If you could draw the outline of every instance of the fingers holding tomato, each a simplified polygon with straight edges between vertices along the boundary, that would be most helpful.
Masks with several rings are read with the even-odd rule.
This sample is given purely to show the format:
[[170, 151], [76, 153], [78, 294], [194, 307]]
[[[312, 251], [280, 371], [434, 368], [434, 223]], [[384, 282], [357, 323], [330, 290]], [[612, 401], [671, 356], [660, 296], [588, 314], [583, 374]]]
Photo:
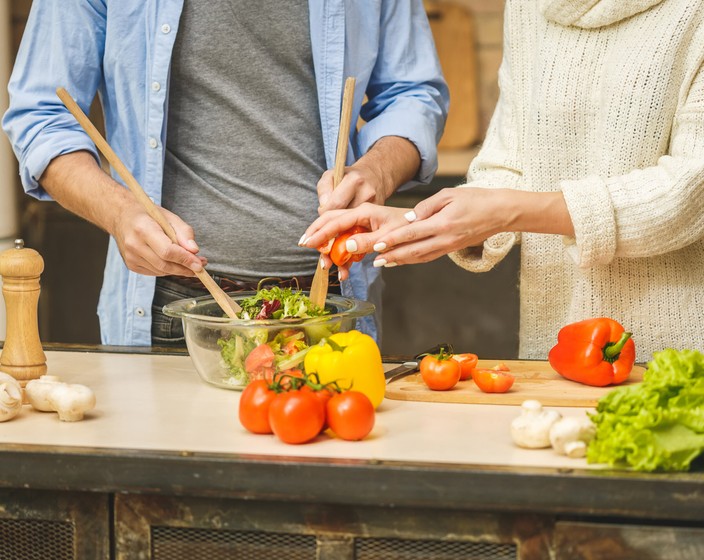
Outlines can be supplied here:
[[370, 232], [367, 228], [360, 226], [355, 226], [350, 229], [337, 236], [333, 242], [328, 255], [332, 262], [338, 266], [344, 266], [350, 263], [361, 261], [364, 257], [364, 253], [356, 253], [356, 243], [348, 243], [351, 237], [356, 234]]

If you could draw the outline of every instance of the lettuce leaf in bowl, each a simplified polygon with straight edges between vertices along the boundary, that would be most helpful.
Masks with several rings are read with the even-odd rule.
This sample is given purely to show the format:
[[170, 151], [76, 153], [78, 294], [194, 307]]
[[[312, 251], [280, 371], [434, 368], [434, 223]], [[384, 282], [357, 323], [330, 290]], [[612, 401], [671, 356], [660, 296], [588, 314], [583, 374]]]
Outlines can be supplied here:
[[317, 306], [302, 291], [274, 286], [258, 290], [256, 294], [240, 301], [242, 309], [239, 317], [246, 320], [257, 319], [273, 319], [277, 320], [287, 318], [305, 318], [323, 316], [330, 312]]

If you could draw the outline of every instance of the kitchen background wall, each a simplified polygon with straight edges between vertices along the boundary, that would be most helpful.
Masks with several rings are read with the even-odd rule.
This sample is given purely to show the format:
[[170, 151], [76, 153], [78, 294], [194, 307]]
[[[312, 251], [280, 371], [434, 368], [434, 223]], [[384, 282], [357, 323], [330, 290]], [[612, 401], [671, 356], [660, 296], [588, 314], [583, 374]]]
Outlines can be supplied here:
[[[479, 352], [484, 357], [511, 358], [517, 356], [518, 302], [518, 255], [515, 251], [493, 271], [478, 276], [462, 270], [445, 257], [431, 263], [384, 270], [384, 336], [381, 350], [386, 354], [413, 354], [439, 342], [452, 342], [458, 350]], [[28, 246], [37, 249], [45, 259], [40, 306], [40, 336], [44, 342], [99, 343], [98, 321], [95, 312], [102, 277], [107, 240], [105, 233], [65, 211], [54, 203], [40, 203], [21, 194], [14, 157], [3, 159], [0, 153], [0, 244], [18, 230]], [[437, 0], [426, 2], [442, 63], [453, 93], [451, 113], [441, 152], [439, 173], [432, 184], [394, 195], [389, 204], [410, 207], [441, 188], [461, 184], [468, 166], [488, 125], [498, 94], [496, 77], [501, 58], [503, 0]], [[15, 56], [32, 0], [0, 0], [0, 40], [10, 44], [10, 58]], [[7, 81], [0, 59], [0, 81]], [[7, 148], [7, 140], [3, 137], [0, 150]], [[4, 111], [4, 98], [0, 94], [0, 110]], [[6, 35], [9, 19], [11, 39]], [[92, 114], [99, 122], [99, 111]]]

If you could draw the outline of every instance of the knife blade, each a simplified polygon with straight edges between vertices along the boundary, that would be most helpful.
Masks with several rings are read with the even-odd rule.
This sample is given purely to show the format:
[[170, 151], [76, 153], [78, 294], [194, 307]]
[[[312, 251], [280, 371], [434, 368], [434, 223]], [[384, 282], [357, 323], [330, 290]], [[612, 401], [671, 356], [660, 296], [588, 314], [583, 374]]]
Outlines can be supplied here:
[[425, 355], [430, 354], [438, 354], [443, 348], [446, 352], [453, 353], [453, 348], [451, 343], [442, 343], [434, 346], [433, 347], [418, 354], [411, 360], [404, 362], [400, 365], [392, 369], [385, 372], [385, 378], [387, 384], [393, 381], [410, 375], [418, 371], [420, 362]]

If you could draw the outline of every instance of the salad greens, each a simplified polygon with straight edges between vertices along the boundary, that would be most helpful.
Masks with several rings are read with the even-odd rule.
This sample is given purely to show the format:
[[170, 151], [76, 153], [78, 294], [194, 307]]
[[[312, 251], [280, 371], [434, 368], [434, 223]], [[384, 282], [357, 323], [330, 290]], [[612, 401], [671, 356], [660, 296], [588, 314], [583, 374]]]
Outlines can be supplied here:
[[[339, 321], [330, 326], [322, 319], [323, 323], [282, 329], [265, 326], [261, 328], [244, 328], [239, 331], [234, 330], [227, 338], [221, 338], [217, 341], [220, 348], [222, 362], [231, 374], [230, 382], [234, 385], [246, 385], [250, 380], [260, 378], [271, 379], [275, 373], [287, 372], [292, 375], [301, 365], [309, 348], [307, 340], [313, 343], [339, 329]], [[240, 301], [242, 309], [238, 318], [246, 320], [277, 320], [289, 318], [314, 318], [329, 315], [330, 311], [317, 306], [302, 291], [274, 286], [257, 290], [256, 294]]]
[[296, 329], [287, 329], [277, 332], [270, 341], [267, 340], [269, 332], [265, 329], [257, 330], [251, 332], [243, 333], [233, 333], [228, 339], [222, 338], [217, 341], [221, 349], [221, 359], [231, 374], [233, 384], [244, 385], [254, 378], [271, 378], [275, 372], [281, 372], [295, 368], [302, 363], [309, 348], [305, 340], [305, 335], [303, 331]]
[[643, 383], [617, 388], [609, 393], [598, 402], [596, 414], [590, 416], [597, 428], [596, 437], [589, 445], [587, 458], [590, 463], [607, 463], [612, 466], [630, 468], [642, 471], [679, 471], [689, 469], [691, 462], [704, 452], [704, 354], [697, 351], [668, 349], [654, 354], [645, 374]]
[[289, 288], [283, 288], [275, 286], [258, 290], [256, 294], [240, 301], [242, 309], [239, 317], [246, 320], [257, 319], [308, 318], [326, 315], [329, 311], [314, 304], [303, 292]]
[[[261, 343], [257, 341], [257, 333], [252, 333], [248, 336], [233, 333], [228, 339], [222, 338], [217, 341], [221, 349], [221, 357], [225, 365], [231, 374], [233, 384], [240, 385], [245, 385], [249, 380], [249, 375], [245, 368], [245, 360], [251, 351]], [[262, 330], [264, 336], [263, 341], [266, 342], [267, 335], [266, 330]]]

